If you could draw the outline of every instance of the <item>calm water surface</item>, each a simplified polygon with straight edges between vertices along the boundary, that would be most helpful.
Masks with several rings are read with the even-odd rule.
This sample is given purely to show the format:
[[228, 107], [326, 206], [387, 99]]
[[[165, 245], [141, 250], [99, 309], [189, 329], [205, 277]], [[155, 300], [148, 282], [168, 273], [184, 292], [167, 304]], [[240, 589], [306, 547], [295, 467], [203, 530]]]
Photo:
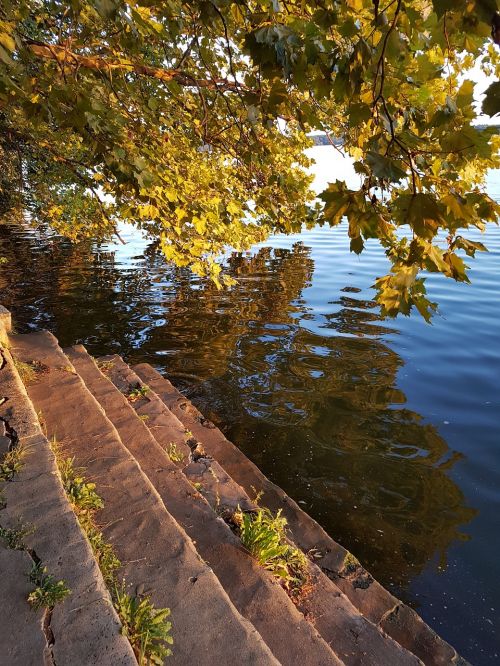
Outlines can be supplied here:
[[[117, 352], [134, 362], [148, 361], [165, 373], [245, 451], [247, 455], [321, 523], [331, 535], [356, 554], [373, 574], [411, 605], [474, 664], [500, 663], [500, 231], [493, 227], [487, 238], [490, 252], [473, 261], [472, 285], [457, 285], [437, 276], [428, 278], [429, 294], [441, 305], [431, 327], [416, 317], [382, 321], [370, 285], [387, 270], [384, 255], [373, 241], [360, 257], [349, 254], [345, 229], [317, 229], [292, 237], [275, 237], [249, 254], [230, 257], [227, 265], [239, 281], [234, 289], [222, 293], [186, 272], [167, 267], [153, 245], [126, 229], [126, 246], [76, 247], [46, 234], [0, 226], [0, 254], [9, 257], [9, 264], [0, 267], [0, 300], [13, 311], [18, 332], [46, 326], [66, 345], [82, 341], [93, 354]], [[324, 147], [314, 149], [319, 185], [351, 170], [349, 164]], [[500, 199], [500, 173], [490, 174], [490, 194]]]

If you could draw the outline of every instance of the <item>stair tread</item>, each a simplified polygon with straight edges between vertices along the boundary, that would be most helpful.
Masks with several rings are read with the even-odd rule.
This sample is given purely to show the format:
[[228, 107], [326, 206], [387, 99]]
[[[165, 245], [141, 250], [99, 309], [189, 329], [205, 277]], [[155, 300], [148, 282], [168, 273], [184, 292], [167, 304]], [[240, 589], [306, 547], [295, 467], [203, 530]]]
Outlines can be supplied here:
[[249, 493], [256, 489], [263, 491], [262, 503], [275, 511], [281, 509], [288, 522], [293, 540], [305, 553], [315, 548], [321, 556], [316, 563], [334, 582], [360, 612], [389, 635], [402, 646], [420, 658], [424, 663], [438, 666], [462, 661], [455, 650], [441, 638], [411, 609], [403, 604], [378, 583], [365, 569], [358, 565], [351, 571], [345, 571], [344, 564], [348, 551], [330, 537], [313, 518], [306, 513], [280, 488], [271, 482], [216, 426], [203, 416], [189, 400], [184, 396], [162, 375], [149, 364], [143, 363], [131, 367], [143, 383], [147, 384], [186, 428], [202, 443], [208, 454], [218, 461], [229, 475]]
[[[307, 595], [299, 596], [296, 602], [297, 607], [312, 624], [325, 641], [332, 646], [337, 655], [349, 666], [359, 666], [363, 664], [382, 663], [386, 666], [407, 664], [416, 665], [420, 663], [419, 659], [399, 645], [360, 613], [334, 583], [314, 563], [308, 562], [310, 582]], [[148, 416], [144, 423], [165, 450], [173, 443], [182, 446], [186, 437], [183, 426], [150, 387], [148, 391], [130, 404], [141, 417]], [[217, 462], [201, 457], [197, 463], [191, 463], [182, 469], [193, 478], [193, 468], [197, 468], [195, 473], [202, 475], [204, 482], [211, 482], [217, 497], [212, 506], [214, 510], [229, 510], [237, 491], [247, 505], [252, 503], [242, 487], [232, 481], [214, 487], [220, 467]], [[133, 387], [140, 387], [141, 379], [117, 354], [99, 360], [107, 366], [106, 374], [125, 394]], [[193, 438], [192, 445], [197, 456], [203, 448]], [[229, 501], [223, 494], [229, 487]], [[223, 479], [231, 479], [224, 471]], [[255, 491], [261, 490], [256, 486]]]
[[[195, 541], [199, 553], [210, 564], [238, 610], [252, 622], [280, 662], [291, 666], [298, 663], [314, 665], [342, 663], [298, 611], [285, 592], [269, 573], [261, 568], [242, 546], [239, 540], [216, 514], [160, 446], [146, 425], [151, 422], [141, 420], [125, 396], [130, 386], [129, 380], [121, 382], [121, 392], [101, 371], [81, 345], [65, 351], [68, 356], [117, 429], [125, 445], [137, 459], [159, 493], [171, 513]], [[119, 357], [105, 358], [106, 364], [124, 369], [128, 367]], [[152, 413], [160, 414], [165, 406], [152, 403]], [[183, 435], [185, 431], [181, 427], [178, 434]], [[178, 426], [172, 423], [173, 431]], [[157, 427], [153, 426], [153, 432], [157, 432]], [[137, 379], [134, 374], [132, 382]]]
[[174, 642], [173, 654], [167, 661], [172, 664], [202, 663], [207, 665], [229, 663], [260, 665], [277, 663], [254, 628], [237, 612], [212, 571], [199, 557], [192, 542], [166, 509], [161, 499], [133, 457], [123, 444], [116, 430], [59, 347], [56, 339], [48, 331], [13, 337], [14, 354], [24, 362], [37, 360], [45, 369], [28, 388], [28, 393], [36, 408], [41, 410], [49, 436], [56, 436], [64, 451], [75, 458], [75, 466], [85, 467], [87, 477], [97, 484], [97, 490], [104, 500], [104, 507], [98, 515], [106, 539], [112, 543], [122, 564], [121, 573], [133, 590], [142, 585], [156, 607], [171, 607]]
[[[0, 396], [7, 399], [0, 408], [0, 415], [7, 423], [18, 439], [18, 445], [23, 450], [22, 467], [12, 481], [1, 484], [5, 506], [0, 512], [0, 523], [4, 528], [18, 529], [23, 524], [29, 526], [32, 532], [24, 537], [25, 544], [39, 558], [56, 580], [64, 580], [71, 591], [70, 595], [54, 609], [49, 623], [55, 642], [51, 648], [55, 661], [61, 663], [85, 663], [111, 666], [136, 664], [136, 660], [127, 639], [120, 634], [120, 623], [86, 537], [83, 533], [68, 501], [60, 480], [54, 456], [47, 439], [42, 432], [35, 412], [7, 350], [0, 348]], [[27, 601], [28, 593], [34, 589], [27, 576], [34, 563], [33, 557], [24, 551], [4, 550], [2, 558], [0, 585], [0, 597], [9, 602], [0, 605], [0, 641], [9, 654], [9, 665], [41, 664], [48, 645], [42, 629], [42, 612], [33, 612]], [[23, 567], [21, 582], [15, 562]], [[71, 640], [74, 635], [79, 635], [79, 641]]]

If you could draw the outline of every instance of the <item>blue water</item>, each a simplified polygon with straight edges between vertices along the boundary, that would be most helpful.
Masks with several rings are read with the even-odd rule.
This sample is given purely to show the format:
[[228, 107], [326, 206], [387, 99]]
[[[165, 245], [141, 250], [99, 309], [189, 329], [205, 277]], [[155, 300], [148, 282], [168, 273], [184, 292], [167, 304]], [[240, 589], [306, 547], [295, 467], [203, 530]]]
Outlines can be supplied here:
[[[154, 247], [127, 227], [122, 232], [128, 244], [80, 249], [43, 233], [0, 227], [0, 252], [10, 259], [0, 270], [0, 299], [13, 310], [18, 331], [46, 326], [66, 345], [82, 341], [93, 354], [116, 352], [133, 361], [149, 361], [172, 378], [271, 478], [282, 486], [338, 540], [355, 554], [378, 579], [411, 605], [473, 664], [498, 663], [500, 645], [500, 230], [492, 226], [484, 240], [491, 251], [470, 260], [472, 285], [457, 284], [440, 276], [428, 276], [428, 294], [440, 307], [430, 326], [417, 315], [382, 321], [371, 287], [376, 277], [387, 272], [386, 260], [377, 242], [369, 241], [361, 257], [349, 253], [345, 228], [317, 228], [292, 237], [274, 237], [247, 255], [229, 258], [229, 271], [239, 279], [236, 288], [221, 292], [183, 271], [167, 266]], [[315, 148], [317, 186], [344, 175], [355, 181], [352, 165], [327, 147]], [[500, 200], [500, 173], [491, 173], [488, 186], [491, 195]]]

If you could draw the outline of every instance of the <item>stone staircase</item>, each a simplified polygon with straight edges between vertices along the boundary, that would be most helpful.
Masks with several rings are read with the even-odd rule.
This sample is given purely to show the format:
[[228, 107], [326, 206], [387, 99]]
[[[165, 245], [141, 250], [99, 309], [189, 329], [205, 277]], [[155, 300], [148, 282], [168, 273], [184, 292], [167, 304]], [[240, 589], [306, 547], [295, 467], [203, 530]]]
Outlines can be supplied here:
[[[21, 550], [0, 546], [0, 562], [7, 575], [0, 578], [0, 594], [13, 602], [0, 605], [0, 645], [6, 666], [33, 664], [136, 664], [137, 655], [120, 631], [120, 620], [89, 544], [63, 488], [53, 451], [54, 441], [95, 486], [105, 505], [96, 514], [103, 533], [121, 562], [118, 577], [125, 580], [128, 592], [141, 598], [146, 595], [157, 608], [170, 607], [174, 645], [164, 663], [212, 665], [280, 664], [305, 666], [332, 665], [461, 664], [466, 663], [413, 612], [378, 584], [345, 549], [335, 542], [281, 490], [272, 484], [235, 446], [162, 376], [146, 363], [131, 368], [117, 355], [94, 360], [81, 345], [63, 350], [48, 331], [8, 337], [9, 313], [0, 313], [0, 429], [0, 453], [21, 445], [24, 452], [22, 469], [2, 484], [1, 530], [6, 531], [23, 522], [33, 526]], [[236, 510], [256, 511], [255, 491], [263, 492], [258, 504], [283, 513], [289, 522], [291, 541], [307, 554], [307, 586], [301, 594], [290, 594], [243, 546], [231, 522]], [[29, 610], [26, 571], [36, 561], [67, 583], [72, 593], [52, 609]], [[32, 367], [34, 375], [23, 387], [15, 365]]]

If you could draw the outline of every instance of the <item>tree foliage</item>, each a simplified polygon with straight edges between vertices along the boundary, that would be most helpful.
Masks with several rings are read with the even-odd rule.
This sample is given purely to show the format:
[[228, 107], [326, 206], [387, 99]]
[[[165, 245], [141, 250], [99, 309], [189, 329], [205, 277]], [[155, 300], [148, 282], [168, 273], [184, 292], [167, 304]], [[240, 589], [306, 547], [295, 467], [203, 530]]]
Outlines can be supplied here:
[[[497, 220], [500, 208], [483, 190], [486, 171], [500, 165], [495, 130], [475, 128], [474, 84], [467, 74], [478, 62], [486, 74], [498, 73], [500, 62], [495, 46], [500, 30], [496, 0], [201, 0], [141, 0], [137, 2], [122, 0], [2, 0], [0, 11], [0, 206], [3, 212], [20, 205], [33, 218], [44, 220], [72, 239], [114, 235], [118, 220], [131, 222], [159, 240], [166, 257], [218, 282], [226, 279], [217, 260], [227, 248], [244, 249], [273, 232], [293, 232], [317, 222], [334, 226], [347, 218], [352, 251], [360, 253], [367, 238], [379, 238], [392, 264], [390, 273], [376, 281], [379, 301], [385, 314], [408, 313], [414, 305], [427, 320], [435, 306], [427, 300], [421, 271], [434, 271], [463, 282], [468, 280], [463, 256], [486, 248], [463, 234]], [[311, 129], [342, 138], [344, 148], [354, 159], [361, 186], [356, 191], [336, 180], [315, 201], [304, 152]], [[496, 82], [486, 92], [482, 110], [492, 116], [500, 111], [500, 84]]]

